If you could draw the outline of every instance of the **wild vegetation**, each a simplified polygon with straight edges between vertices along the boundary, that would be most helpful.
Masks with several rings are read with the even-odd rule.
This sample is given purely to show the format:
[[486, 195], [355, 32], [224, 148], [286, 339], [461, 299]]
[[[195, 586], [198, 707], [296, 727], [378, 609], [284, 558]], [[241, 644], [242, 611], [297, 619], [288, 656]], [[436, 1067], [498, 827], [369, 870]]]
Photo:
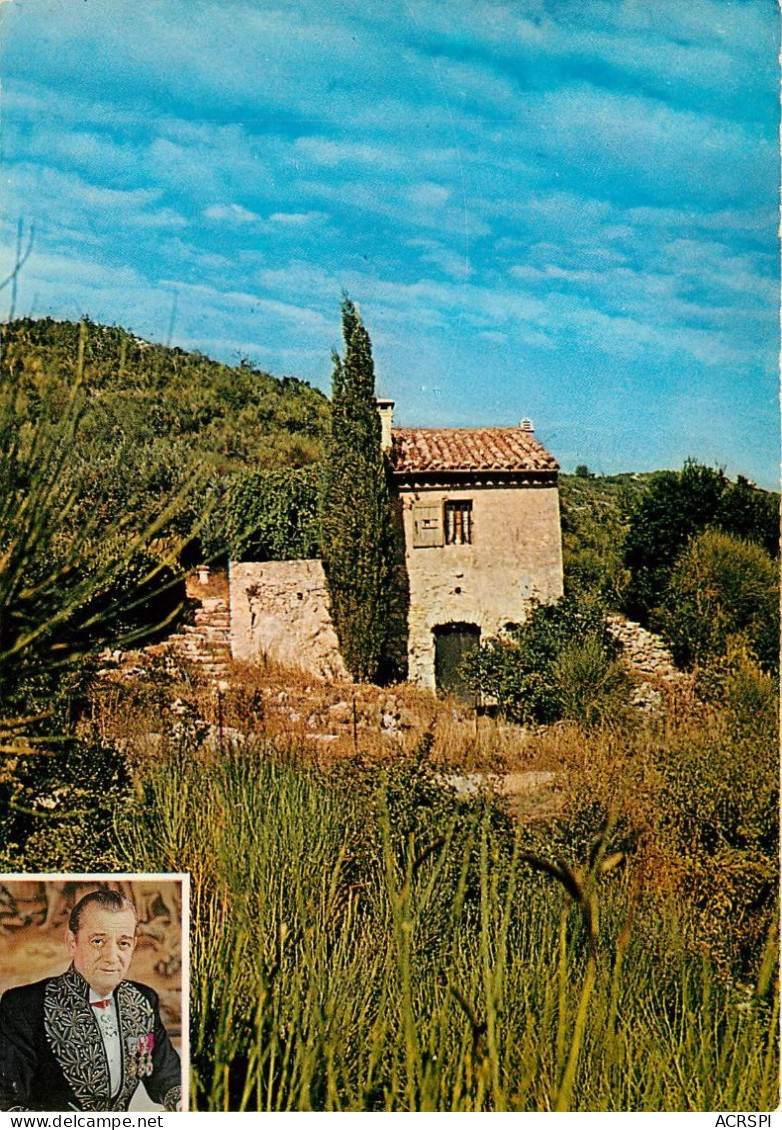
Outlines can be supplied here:
[[167, 509], [172, 498], [182, 495], [163, 532], [177, 538], [194, 537], [189, 556], [225, 557], [228, 549], [227, 512], [235, 485], [241, 494], [246, 476], [307, 466], [320, 458], [328, 420], [328, 400], [319, 392], [293, 377], [277, 379], [245, 361], [231, 368], [198, 354], [141, 340], [126, 330], [94, 324], [85, 318], [79, 323], [27, 318], [3, 325], [0, 381], [5, 391], [14, 393], [14, 414], [26, 436], [41, 418], [59, 419], [71, 401], [74, 385], [81, 389], [80, 425], [70, 437], [69, 471], [79, 481], [80, 512], [110, 527], [143, 509], [139, 530], [143, 530], [145, 514]]
[[601, 604], [569, 596], [549, 605], [534, 605], [525, 621], [477, 649], [466, 661], [468, 686], [493, 700], [509, 719], [522, 723], [550, 723], [564, 717], [583, 720], [587, 725], [617, 716], [626, 704], [630, 685], [626, 670], [619, 657], [620, 647], [608, 629]]
[[200, 1109], [327, 1110], [650, 1110], [769, 1109], [777, 1104], [775, 935], [762, 950], [751, 980], [740, 986], [724, 981], [707, 947], [687, 945], [682, 919], [686, 905], [662, 907], [609, 824], [589, 843], [572, 843], [568, 829], [525, 828], [508, 820], [488, 796], [460, 802], [446, 791], [422, 750], [381, 770], [343, 763], [329, 774], [265, 746], [244, 746], [215, 755], [183, 748], [145, 778], [144, 795], [122, 831], [128, 865], [142, 868], [184, 866], [192, 875], [194, 920], [193, 1079], [195, 1102]]
[[[778, 751], [773, 599], [779, 586], [772, 528], [776, 498], [694, 464], [646, 478], [572, 476], [562, 481], [568, 598], [488, 647], [478, 661], [501, 709], [494, 720], [407, 688], [392, 692], [352, 686], [318, 691], [290, 672], [232, 669], [224, 691], [158, 661], [112, 682], [97, 671], [101, 648], [148, 635], [162, 613], [152, 597], [174, 577], [194, 536], [250, 554], [285, 556], [318, 535], [312, 473], [326, 401], [297, 383], [268, 395], [280, 411], [288, 396], [310, 423], [279, 444], [257, 416], [242, 441], [258, 453], [261, 469], [231, 462], [232, 479], [187, 480], [176, 453], [202, 434], [194, 406], [201, 403], [208, 466], [222, 468], [234, 378], [249, 404], [264, 375], [181, 355], [168, 404], [167, 352], [154, 355], [122, 331], [14, 324], [5, 339], [0, 386], [0, 718], [0, 855], [7, 870], [189, 870], [193, 886], [193, 1096], [198, 1109], [431, 1110], [765, 1110], [778, 1103]], [[627, 702], [628, 675], [605, 631], [606, 608], [633, 610], [663, 630], [692, 675], [687, 690], [658, 686], [658, 709], [642, 712]], [[493, 774], [554, 778], [556, 805], [517, 805], [492, 787]], [[102, 390], [127, 391], [128, 487], [112, 449], [125, 415]], [[174, 431], [144, 432], [153, 403]], [[214, 502], [193, 526], [198, 490]], [[328, 731], [328, 718], [341, 718], [341, 738]], [[675, 514], [678, 533], [660, 539]], [[134, 433], [143, 456], [133, 464]]]
[[628, 527], [623, 550], [624, 563], [629, 572], [628, 583], [622, 598], [625, 610], [645, 623], [657, 624], [661, 605], [669, 588], [672, 571], [692, 538], [708, 529], [716, 529], [735, 538], [758, 546], [770, 559], [779, 557], [779, 498], [767, 492], [758, 490], [741, 477], [731, 484], [722, 471], [689, 460], [680, 472], [662, 472], [655, 475], [646, 491], [638, 497], [628, 516]]

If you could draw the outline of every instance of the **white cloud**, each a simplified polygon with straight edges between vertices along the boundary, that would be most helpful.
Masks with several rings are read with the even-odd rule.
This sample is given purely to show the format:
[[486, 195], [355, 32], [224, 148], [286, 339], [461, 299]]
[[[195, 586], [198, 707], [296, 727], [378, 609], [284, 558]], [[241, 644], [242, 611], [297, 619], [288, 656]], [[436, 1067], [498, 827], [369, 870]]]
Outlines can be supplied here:
[[301, 226], [305, 226], [318, 221], [324, 218], [324, 213], [316, 211], [310, 211], [301, 213], [287, 213], [277, 212], [272, 214], [269, 218], [270, 222], [277, 224], [289, 225], [297, 227]]
[[409, 199], [415, 204], [425, 208], [440, 208], [448, 202], [452, 194], [450, 189], [440, 184], [429, 182], [413, 185], [408, 191]]
[[226, 205], [216, 204], [204, 209], [203, 214], [206, 218], [218, 221], [226, 221], [239, 224], [254, 223], [261, 219], [258, 215], [236, 203]]
[[385, 145], [338, 140], [330, 137], [317, 137], [309, 136], [296, 139], [293, 148], [295, 156], [325, 167], [332, 167], [342, 164], [368, 164], [375, 167], [403, 169], [409, 162], [409, 155], [394, 145]]
[[434, 265], [451, 278], [458, 280], [466, 279], [474, 272], [468, 254], [454, 250], [448, 246], [433, 240], [423, 239], [413, 239], [405, 242], [408, 247], [419, 250], [420, 259], [422, 263]]

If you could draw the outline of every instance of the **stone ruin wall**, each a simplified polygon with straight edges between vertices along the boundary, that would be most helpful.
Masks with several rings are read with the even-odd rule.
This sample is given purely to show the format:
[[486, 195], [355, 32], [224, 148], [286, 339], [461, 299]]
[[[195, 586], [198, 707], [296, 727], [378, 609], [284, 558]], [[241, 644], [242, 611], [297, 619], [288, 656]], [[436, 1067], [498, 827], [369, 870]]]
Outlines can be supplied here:
[[339, 650], [336, 633], [330, 616], [328, 592], [321, 560], [282, 561], [231, 563], [229, 569], [232, 657], [236, 660], [254, 662], [269, 660], [288, 666], [297, 667], [321, 679], [350, 680]]

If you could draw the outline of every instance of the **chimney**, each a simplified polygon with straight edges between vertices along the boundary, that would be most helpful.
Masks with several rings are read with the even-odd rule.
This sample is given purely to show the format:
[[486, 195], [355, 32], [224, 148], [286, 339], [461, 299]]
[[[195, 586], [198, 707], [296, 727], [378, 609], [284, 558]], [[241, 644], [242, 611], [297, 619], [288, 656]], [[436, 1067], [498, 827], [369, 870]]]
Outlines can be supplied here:
[[520, 430], [531, 433], [535, 432], [533, 426], [531, 419], [525, 418], [521, 420], [519, 426]]
[[376, 403], [381, 422], [381, 445], [384, 452], [390, 451], [392, 443], [393, 409], [394, 409], [395, 401], [389, 399], [377, 398]]

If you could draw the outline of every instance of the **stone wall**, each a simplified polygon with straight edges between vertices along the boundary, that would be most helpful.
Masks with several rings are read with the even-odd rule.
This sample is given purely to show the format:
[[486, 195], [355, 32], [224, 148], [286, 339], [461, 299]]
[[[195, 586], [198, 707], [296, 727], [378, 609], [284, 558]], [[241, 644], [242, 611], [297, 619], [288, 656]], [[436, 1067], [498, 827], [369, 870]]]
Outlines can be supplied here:
[[[479, 626], [482, 637], [495, 634], [507, 624], [523, 621], [532, 598], [548, 603], [562, 595], [562, 555], [558, 490], [556, 484], [546, 485], [523, 484], [514, 486], [493, 486], [452, 489], [401, 490], [410, 596], [409, 629], [409, 679], [422, 685], [435, 687], [435, 658], [434, 627], [451, 623], [467, 623]], [[472, 501], [472, 542], [466, 545], [414, 546], [414, 509], [423, 505], [441, 508], [446, 501]]]
[[328, 594], [322, 564], [318, 559], [289, 561], [230, 563], [229, 574], [231, 618], [231, 649], [233, 659], [252, 662], [270, 660], [289, 666], [298, 667], [320, 678], [349, 679], [339, 651], [337, 637], [330, 617]]
[[694, 679], [692, 674], [680, 671], [675, 666], [671, 652], [660, 637], [650, 632], [637, 623], [612, 612], [607, 619], [609, 631], [621, 646], [623, 657], [635, 679], [631, 701], [643, 710], [657, 710], [663, 706], [663, 690], [674, 691], [680, 696], [692, 701], [694, 693]]

